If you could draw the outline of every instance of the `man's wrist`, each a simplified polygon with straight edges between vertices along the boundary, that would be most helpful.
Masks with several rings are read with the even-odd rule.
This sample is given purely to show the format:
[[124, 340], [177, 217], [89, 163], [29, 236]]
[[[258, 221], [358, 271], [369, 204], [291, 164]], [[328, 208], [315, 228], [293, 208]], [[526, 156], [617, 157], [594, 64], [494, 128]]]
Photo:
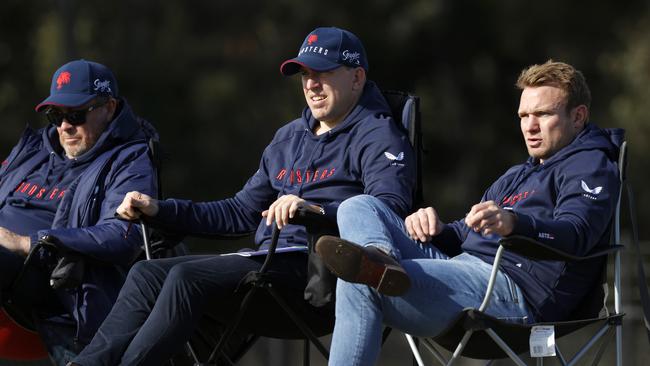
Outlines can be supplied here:
[[19, 248], [19, 254], [26, 256], [28, 255], [31, 249], [31, 240], [30, 236], [17, 236], [17, 240]]
[[507, 210], [507, 213], [510, 218], [509, 232], [503, 236], [508, 236], [512, 234], [513, 234], [514, 231], [517, 224], [518, 218], [518, 216], [512, 211], [511, 210]]
[[4, 228], [0, 228], [0, 236], [2, 244], [5, 248], [13, 252], [26, 257], [29, 253], [31, 246], [31, 239], [29, 236], [25, 236], [19, 235], [11, 231]]

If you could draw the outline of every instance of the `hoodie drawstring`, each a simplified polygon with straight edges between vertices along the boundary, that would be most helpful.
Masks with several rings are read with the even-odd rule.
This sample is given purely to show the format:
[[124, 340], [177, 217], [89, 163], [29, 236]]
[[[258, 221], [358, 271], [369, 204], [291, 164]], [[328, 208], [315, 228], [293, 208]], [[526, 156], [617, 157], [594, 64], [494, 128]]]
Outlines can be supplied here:
[[304, 140], [309, 130], [305, 129], [296, 150], [296, 155], [295, 153], [294, 158], [291, 164], [288, 168], [289, 168], [289, 174], [286, 175], [283, 181], [283, 184], [281, 189], [280, 194], [281, 195], [285, 193], [285, 188], [287, 184], [288, 181], [292, 175], [291, 173], [293, 170], [296, 163], [301, 155], [301, 150], [304, 144]]
[[[320, 138], [317, 144], [312, 150], [307, 161], [309, 162], [306, 165], [305, 172], [309, 170], [309, 169], [313, 169], [313, 162], [315, 153], [321, 146], [321, 152], [322, 150], [323, 142], [325, 138]], [[305, 173], [306, 177], [302, 180], [298, 189], [298, 196], [301, 197], [304, 184], [305, 184], [308, 178], [307, 174]], [[314, 173], [315, 175], [315, 170]]]
[[[302, 149], [305, 148], [305, 140], [307, 136], [310, 131], [304, 128], [303, 133], [295, 153], [293, 160], [289, 169], [289, 173], [284, 178], [282, 187], [280, 191], [281, 196], [287, 191], [285, 189], [292, 176], [291, 172], [296, 171], [296, 164], [301, 156], [303, 156]], [[307, 160], [307, 164], [305, 166], [305, 175], [301, 181], [296, 194], [297, 196], [301, 197], [303, 192], [303, 187], [307, 180], [306, 172], [310, 169], [313, 169], [313, 164], [315, 155], [318, 150], [322, 151], [324, 144], [325, 140], [329, 139], [329, 132], [327, 136], [319, 139], [317, 144], [312, 149]]]

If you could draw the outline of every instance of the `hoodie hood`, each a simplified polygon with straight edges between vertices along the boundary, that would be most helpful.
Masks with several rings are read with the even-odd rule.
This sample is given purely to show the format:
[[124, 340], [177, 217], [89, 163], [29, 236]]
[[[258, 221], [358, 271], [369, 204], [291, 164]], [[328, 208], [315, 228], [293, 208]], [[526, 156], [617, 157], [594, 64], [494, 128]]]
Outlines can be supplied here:
[[[618, 152], [624, 139], [624, 130], [619, 128], [613, 129], [601, 129], [592, 123], [588, 123], [585, 127], [570, 144], [560, 150], [544, 162], [543, 166], [547, 166], [563, 160], [567, 157], [581, 151], [590, 150], [603, 150], [611, 160], [616, 161], [618, 156]], [[528, 163], [534, 165], [536, 159], [529, 157]]]
[[[157, 140], [158, 134], [149, 122], [136, 116], [127, 102], [124, 98], [120, 98], [116, 117], [109, 123], [96, 142], [90, 149], [74, 160], [78, 162], [85, 162], [95, 159], [98, 155], [114, 146], [139, 139], [146, 139], [152, 137]], [[63, 157], [63, 149], [60, 145], [56, 127], [52, 125], [47, 127], [43, 131], [43, 139], [45, 147], [49, 152]]]
[[525, 163], [513, 167], [504, 175], [513, 177], [505, 181], [509, 181], [507, 188], [502, 188], [501, 192], [505, 197], [514, 194], [518, 186], [532, 174], [538, 171], [543, 170], [551, 169], [558, 163], [564, 161], [571, 156], [582, 151], [597, 150], [602, 150], [611, 161], [617, 161], [620, 148], [625, 138], [625, 130], [620, 128], [602, 129], [592, 123], [588, 123], [585, 127], [570, 144], [561, 149], [542, 164], [540, 164], [538, 159], [529, 157]]
[[[379, 89], [373, 81], [367, 80], [362, 94], [357, 104], [341, 123], [331, 130], [329, 134], [336, 134], [343, 130], [348, 129], [371, 114], [377, 116], [381, 114], [387, 115], [391, 115], [390, 108]], [[305, 128], [310, 131], [313, 131], [319, 122], [313, 116], [309, 106], [302, 111], [302, 121]]]

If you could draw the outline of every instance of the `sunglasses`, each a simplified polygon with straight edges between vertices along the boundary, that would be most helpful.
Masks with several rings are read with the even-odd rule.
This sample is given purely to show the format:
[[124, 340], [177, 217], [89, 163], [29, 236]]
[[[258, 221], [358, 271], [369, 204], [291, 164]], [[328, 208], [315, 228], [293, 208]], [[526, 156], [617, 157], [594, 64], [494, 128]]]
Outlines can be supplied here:
[[86, 121], [87, 112], [88, 113], [104, 105], [108, 102], [108, 99], [104, 99], [99, 101], [95, 104], [83, 109], [71, 111], [64, 113], [59, 110], [55, 108], [50, 108], [45, 111], [45, 115], [49, 122], [60, 128], [64, 119], [70, 124], [74, 126], [83, 125]]

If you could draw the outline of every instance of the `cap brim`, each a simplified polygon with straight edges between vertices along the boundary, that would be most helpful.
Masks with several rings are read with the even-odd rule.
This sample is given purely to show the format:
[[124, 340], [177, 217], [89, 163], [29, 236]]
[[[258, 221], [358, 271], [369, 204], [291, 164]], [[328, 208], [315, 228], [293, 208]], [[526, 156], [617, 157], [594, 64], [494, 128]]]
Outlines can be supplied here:
[[42, 102], [35, 107], [36, 112], [40, 112], [44, 107], [51, 105], [64, 107], [68, 107], [72, 108], [79, 107], [87, 103], [91, 100], [96, 97], [96, 95], [78, 94], [55, 94], [57, 95], [52, 95], [47, 98]]
[[321, 72], [328, 71], [332, 70], [341, 66], [340, 64], [327, 60], [322, 57], [317, 57], [305, 55], [301, 55], [301, 56], [288, 60], [282, 63], [280, 67], [280, 71], [283, 75], [288, 76], [296, 74], [303, 67], [316, 71]]

